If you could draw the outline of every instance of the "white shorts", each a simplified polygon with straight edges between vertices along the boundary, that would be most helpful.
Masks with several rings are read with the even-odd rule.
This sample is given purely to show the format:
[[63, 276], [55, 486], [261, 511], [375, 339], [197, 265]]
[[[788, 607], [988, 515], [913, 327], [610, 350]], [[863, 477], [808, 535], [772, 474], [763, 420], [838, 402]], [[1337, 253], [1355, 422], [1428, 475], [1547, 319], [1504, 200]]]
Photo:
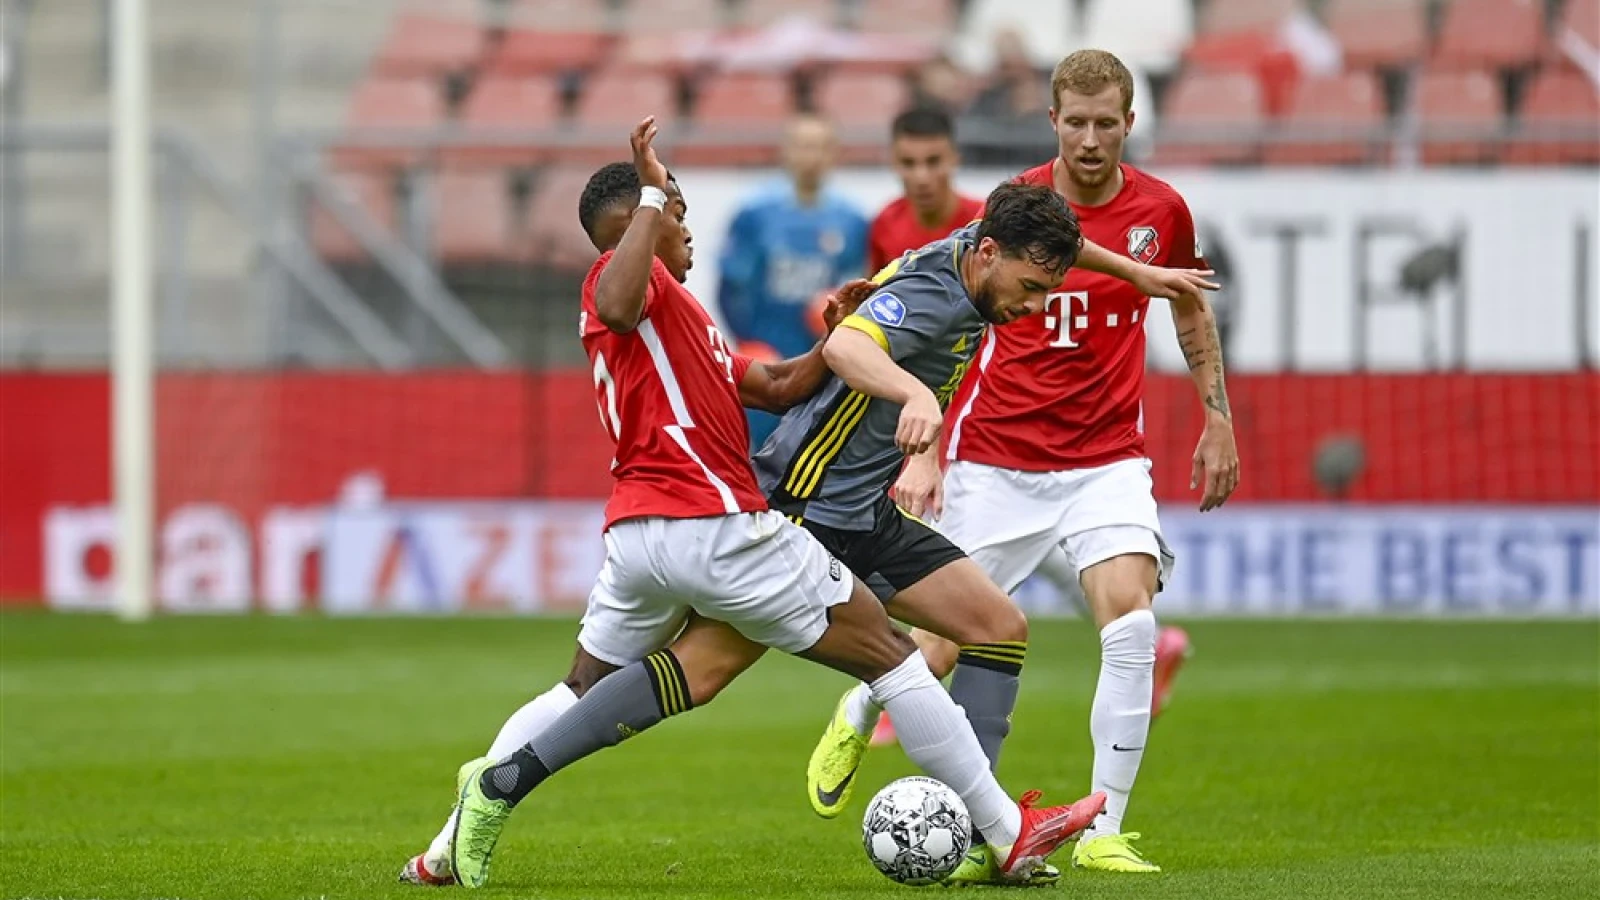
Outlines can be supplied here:
[[1027, 472], [962, 461], [952, 462], [945, 477], [945, 505], [938, 529], [968, 554], [1008, 594], [1035, 572], [1052, 552], [1060, 548], [1079, 577], [1085, 569], [1116, 556], [1142, 552], [1158, 563], [1158, 589], [1170, 576], [1175, 559], [1161, 534], [1148, 459], [1129, 459], [1090, 469], [1047, 472]]
[[605, 532], [606, 557], [582, 621], [578, 642], [592, 656], [611, 665], [626, 666], [668, 645], [681, 629], [690, 610], [731, 625], [753, 641], [793, 654], [814, 646], [828, 626], [827, 608], [848, 601], [855, 579], [812, 535], [775, 511], [691, 519], [644, 518], [621, 521]]

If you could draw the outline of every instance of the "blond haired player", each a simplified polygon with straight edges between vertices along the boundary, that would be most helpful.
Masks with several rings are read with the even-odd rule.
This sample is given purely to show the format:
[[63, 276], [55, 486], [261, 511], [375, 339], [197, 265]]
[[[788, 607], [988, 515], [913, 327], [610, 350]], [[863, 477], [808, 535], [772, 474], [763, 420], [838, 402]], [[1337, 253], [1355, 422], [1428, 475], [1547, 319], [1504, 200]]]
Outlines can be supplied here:
[[[1132, 845], [1138, 834], [1122, 832], [1123, 820], [1148, 737], [1155, 677], [1158, 626], [1151, 605], [1174, 561], [1161, 532], [1141, 425], [1149, 297], [1113, 278], [1074, 268], [1048, 299], [1046, 314], [991, 329], [952, 409], [946, 475], [935, 452], [912, 459], [895, 487], [896, 498], [915, 516], [927, 510], [939, 518], [940, 530], [974, 559], [1004, 591], [1011, 591], [1055, 554], [1064, 553], [1077, 574], [1101, 636], [1101, 668], [1089, 722], [1094, 748], [1093, 789], [1107, 793], [1107, 807], [1075, 848], [1074, 866], [1113, 872], [1159, 872]], [[1172, 186], [1121, 161], [1124, 143], [1133, 126], [1131, 73], [1114, 55], [1086, 49], [1062, 59], [1053, 72], [1050, 118], [1058, 137], [1059, 157], [1020, 175], [1020, 182], [1053, 186], [1073, 206], [1086, 239], [1150, 265], [1205, 269], [1189, 208]], [[1206, 413], [1206, 424], [1193, 459], [1191, 487], [1202, 488], [1201, 512], [1221, 506], [1238, 485], [1239, 467], [1216, 324], [1207, 301], [1192, 294], [1171, 302], [1177, 336]], [[841, 704], [860, 740], [827, 743], [816, 752], [826, 756], [856, 755], [852, 760], [828, 759], [829, 769], [854, 771], [879, 711], [859, 686]], [[920, 633], [917, 638], [940, 671], [956, 654]]]

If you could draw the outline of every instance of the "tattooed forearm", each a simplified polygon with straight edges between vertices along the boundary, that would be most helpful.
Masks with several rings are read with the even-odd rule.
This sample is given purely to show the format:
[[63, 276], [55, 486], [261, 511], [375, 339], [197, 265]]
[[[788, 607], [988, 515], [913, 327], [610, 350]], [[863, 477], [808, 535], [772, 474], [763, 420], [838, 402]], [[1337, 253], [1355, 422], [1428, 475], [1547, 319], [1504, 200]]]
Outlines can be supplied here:
[[1204, 396], [1204, 403], [1207, 408], [1231, 420], [1231, 410], [1226, 391], [1220, 336], [1213, 317], [1207, 316], [1205, 326], [1210, 347], [1210, 358], [1212, 378], [1210, 388]]
[[1226, 391], [1220, 338], [1214, 318], [1206, 307], [1199, 307], [1193, 311], [1178, 314], [1178, 337], [1179, 345], [1206, 410], [1231, 420], [1231, 408]]

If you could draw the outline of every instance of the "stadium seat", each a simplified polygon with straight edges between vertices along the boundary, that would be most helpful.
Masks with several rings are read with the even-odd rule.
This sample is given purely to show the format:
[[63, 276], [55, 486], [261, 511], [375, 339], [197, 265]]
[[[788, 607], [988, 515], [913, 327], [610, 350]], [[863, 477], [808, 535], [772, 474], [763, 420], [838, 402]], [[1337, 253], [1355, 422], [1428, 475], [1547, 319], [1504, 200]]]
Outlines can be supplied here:
[[1427, 15], [1426, 0], [1334, 0], [1326, 12], [1326, 25], [1342, 48], [1346, 67], [1354, 68], [1379, 67], [1398, 68], [1421, 60], [1427, 52]]
[[519, 165], [537, 161], [545, 155], [544, 149], [531, 143], [521, 146], [495, 146], [494, 139], [506, 134], [550, 128], [560, 120], [562, 113], [561, 89], [557, 79], [546, 76], [514, 77], [486, 76], [477, 83], [464, 101], [459, 118], [460, 125], [467, 132], [478, 131], [488, 139], [484, 145], [453, 148], [445, 151], [443, 158], [449, 163], [473, 162], [479, 164]]
[[1192, 0], [1142, 0], [1136, 4], [1123, 0], [1092, 0], [1085, 13], [1082, 46], [1105, 49], [1115, 54], [1133, 69], [1159, 73], [1170, 72], [1181, 57], [1183, 49], [1192, 38], [1195, 24]]
[[621, 11], [621, 27], [625, 32], [640, 33], [655, 33], [676, 31], [713, 30], [728, 24], [726, 4], [721, 0], [627, 0]]
[[518, 245], [511, 199], [505, 171], [500, 169], [473, 168], [469, 169], [443, 168], [431, 177], [429, 193], [434, 258], [443, 266], [473, 266], [512, 263], [529, 255]]
[[[368, 170], [336, 172], [329, 174], [335, 188], [348, 200], [365, 210], [381, 227], [393, 231], [397, 220], [393, 180], [384, 172]], [[309, 212], [309, 233], [312, 246], [321, 258], [333, 263], [355, 263], [369, 261], [369, 255], [351, 234], [323, 204], [311, 201]]]
[[611, 69], [592, 74], [586, 79], [580, 91], [575, 117], [578, 124], [605, 129], [608, 134], [620, 126], [624, 129], [638, 123], [645, 115], [653, 115], [664, 125], [676, 120], [678, 103], [675, 85], [671, 79], [663, 75]]
[[[440, 85], [436, 80], [424, 77], [387, 78], [379, 77], [363, 81], [352, 94], [346, 120], [347, 130], [367, 132], [380, 139], [387, 132], [413, 133], [429, 131], [440, 126], [445, 120], [445, 106]], [[334, 150], [335, 155], [343, 164], [355, 166], [409, 166], [420, 157], [422, 150], [409, 148], [342, 146]]]
[[1263, 95], [1258, 79], [1246, 73], [1189, 71], [1179, 76], [1168, 90], [1160, 134], [1154, 151], [1157, 163], [1171, 165], [1196, 164], [1235, 164], [1252, 162], [1257, 158], [1263, 125]]
[[956, 11], [952, 0], [860, 0], [857, 12], [856, 25], [861, 31], [927, 36], [943, 40], [955, 31]]
[[894, 75], [866, 73], [840, 73], [824, 77], [814, 83], [812, 89], [813, 109], [842, 129], [868, 127], [876, 129], [881, 142], [887, 142], [887, 122], [910, 105], [911, 91], [905, 79]]
[[1560, 69], [1541, 73], [1528, 87], [1522, 102], [1513, 144], [1506, 155], [1506, 162], [1527, 165], [1552, 164], [1600, 165], [1600, 95], [1594, 83], [1581, 73]]
[[905, 78], [891, 74], [842, 72], [827, 76], [812, 84], [812, 108], [836, 126], [840, 139], [840, 162], [847, 164], [880, 164], [888, 159], [888, 122], [912, 103], [910, 88]]
[[758, 73], [735, 73], [710, 76], [700, 83], [694, 109], [694, 125], [683, 145], [678, 148], [675, 158], [686, 163], [701, 165], [768, 164], [776, 160], [779, 131], [796, 111], [793, 87], [789, 76]]
[[1278, 165], [1355, 165], [1371, 161], [1382, 137], [1381, 130], [1385, 120], [1380, 86], [1374, 73], [1362, 70], [1331, 76], [1305, 78], [1297, 84], [1288, 112], [1278, 123], [1272, 140], [1265, 149], [1265, 161]]
[[1470, 164], [1491, 162], [1497, 153], [1504, 122], [1504, 111], [1500, 89], [1496, 78], [1484, 70], [1468, 71], [1426, 71], [1415, 79], [1413, 105], [1417, 121], [1422, 161], [1426, 164]]
[[526, 232], [526, 241], [529, 258], [536, 264], [564, 270], [582, 270], [591, 265], [598, 255], [580, 225], [577, 211], [579, 198], [591, 172], [589, 168], [561, 167], [546, 170], [541, 174], [529, 204]]
[[1437, 44], [1430, 64], [1433, 69], [1514, 68], [1534, 63], [1544, 48], [1541, 7], [1535, 0], [1455, 0], [1445, 7]]
[[378, 73], [389, 76], [445, 76], [467, 72], [480, 63], [487, 47], [484, 31], [475, 17], [465, 18], [449, 17], [437, 14], [403, 14], [395, 19], [393, 27], [375, 56], [373, 67]]
[[1197, 32], [1204, 35], [1210, 35], [1246, 31], [1270, 31], [1303, 7], [1299, 0], [1211, 0], [1204, 5], [1200, 15]]
[[793, 17], [802, 17], [823, 25], [832, 26], [838, 23], [840, 15], [840, 4], [834, 0], [745, 0], [737, 6], [737, 21], [740, 26], [759, 28]]
[[612, 44], [604, 0], [514, 0], [505, 18], [506, 28], [488, 64], [490, 72], [507, 76], [589, 70], [601, 61]]

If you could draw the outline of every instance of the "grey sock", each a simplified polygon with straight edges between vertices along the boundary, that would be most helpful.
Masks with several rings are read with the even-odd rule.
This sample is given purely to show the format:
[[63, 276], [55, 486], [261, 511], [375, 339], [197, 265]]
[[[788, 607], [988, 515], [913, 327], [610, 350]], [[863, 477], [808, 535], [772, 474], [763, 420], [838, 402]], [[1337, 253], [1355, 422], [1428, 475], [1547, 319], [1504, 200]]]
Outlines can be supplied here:
[[965, 710], [968, 719], [993, 770], [997, 768], [1001, 747], [1010, 730], [1010, 721], [1018, 696], [1022, 661], [1025, 654], [1025, 644], [1018, 642], [999, 643], [962, 646], [949, 688], [952, 699]]
[[588, 755], [616, 744], [651, 727], [671, 715], [686, 711], [692, 706], [682, 669], [670, 651], [663, 650], [602, 679], [576, 704], [530, 742], [528, 746], [543, 764], [553, 773]]

